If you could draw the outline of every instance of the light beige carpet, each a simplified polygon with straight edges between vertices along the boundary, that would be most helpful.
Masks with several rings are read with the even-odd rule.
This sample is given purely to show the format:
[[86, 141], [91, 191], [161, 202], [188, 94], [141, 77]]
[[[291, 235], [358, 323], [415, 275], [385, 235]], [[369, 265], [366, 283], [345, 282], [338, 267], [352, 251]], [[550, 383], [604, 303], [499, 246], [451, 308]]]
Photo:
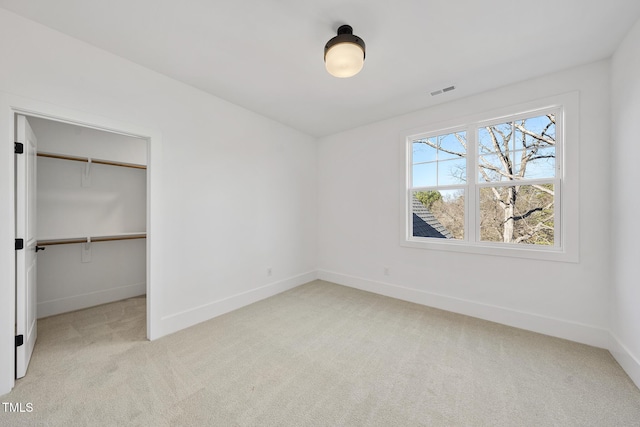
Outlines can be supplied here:
[[145, 299], [137, 298], [38, 321], [39, 337], [27, 376], [18, 381], [14, 390], [0, 399], [4, 402], [33, 403], [33, 413], [6, 413], [0, 408], [0, 424], [11, 426], [137, 425], [144, 426], [200, 425], [205, 426], [314, 426], [640, 426], [640, 392], [607, 351], [323, 282], [316, 281], [153, 342], [145, 341]]

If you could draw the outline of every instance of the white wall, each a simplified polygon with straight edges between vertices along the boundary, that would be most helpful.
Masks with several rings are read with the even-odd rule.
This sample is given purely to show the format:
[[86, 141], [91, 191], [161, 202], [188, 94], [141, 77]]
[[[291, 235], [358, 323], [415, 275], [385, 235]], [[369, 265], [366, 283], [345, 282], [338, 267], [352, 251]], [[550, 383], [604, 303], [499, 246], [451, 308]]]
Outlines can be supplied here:
[[[87, 163], [38, 156], [38, 199], [37, 222], [39, 239], [63, 237], [86, 236], [124, 232], [146, 232], [146, 170], [97, 164], [90, 165], [90, 185], [82, 186], [82, 177]], [[28, 120], [38, 140], [38, 151], [107, 160], [146, 165], [147, 144], [145, 140], [71, 125], [29, 116]]]
[[37, 316], [40, 318], [107, 303], [145, 294], [146, 288], [146, 251], [144, 238], [135, 240], [100, 242], [90, 244], [91, 258], [90, 262], [82, 262], [83, 244], [71, 244], [46, 246], [46, 251], [38, 253], [37, 282]]
[[[273, 121], [32, 22], [0, 9], [0, 91], [82, 113], [156, 131], [162, 135], [161, 156], [152, 150], [150, 159], [151, 199], [158, 207], [150, 212], [152, 222], [159, 225], [150, 240], [151, 256], [156, 258], [151, 284], [160, 294], [158, 337], [308, 281], [315, 277], [317, 216], [316, 146], [313, 138]], [[5, 204], [0, 207], [0, 221], [4, 243], [0, 251], [0, 294], [12, 296], [13, 276], [13, 146], [6, 122], [0, 134], [0, 198]], [[0, 303], [0, 368], [0, 394], [8, 391], [14, 382], [7, 362], [12, 354], [11, 318], [13, 301], [3, 297]], [[154, 171], [161, 171], [160, 185], [154, 186]], [[267, 267], [272, 267], [272, 276], [267, 275]]]
[[81, 186], [86, 163], [66, 160], [38, 157], [37, 227], [38, 239], [47, 239], [105, 235], [146, 231], [146, 170], [120, 167], [92, 163], [89, 172], [90, 186]]
[[[90, 181], [83, 184], [86, 163], [38, 156], [37, 182], [37, 240], [73, 238], [136, 232], [146, 233], [147, 177], [146, 170], [98, 164], [91, 164], [89, 171]], [[48, 245], [38, 256], [37, 285], [37, 316], [40, 318], [144, 294], [146, 290], [146, 246], [144, 240], [125, 240], [93, 243], [87, 247], [83, 244]], [[146, 164], [147, 141], [141, 139], [30, 117], [28, 120], [38, 140], [38, 151], [131, 163]], [[90, 257], [83, 257], [83, 251], [90, 251]]]
[[613, 283], [611, 290], [611, 329], [613, 337], [611, 347], [612, 353], [640, 388], [640, 229], [638, 225], [638, 213], [640, 209], [639, 187], [640, 171], [638, 164], [640, 149], [638, 130], [640, 123], [640, 21], [638, 21], [619, 47], [612, 59], [612, 102], [611, 106], [612, 128], [612, 164], [611, 209], [609, 214], [612, 226], [612, 248], [611, 255]]
[[30, 117], [29, 122], [38, 139], [38, 150], [42, 152], [48, 152], [71, 155], [143, 165], [147, 165], [147, 144], [146, 140], [110, 132], [103, 131], [35, 117]]
[[[343, 284], [408, 300], [602, 347], [608, 346], [607, 298], [610, 280], [608, 262], [609, 228], [608, 222], [609, 208], [602, 198], [609, 192], [609, 62], [603, 61], [513, 85], [324, 138], [319, 141], [319, 276]], [[552, 262], [400, 247], [402, 195], [402, 161], [399, 146], [402, 131], [563, 93], [579, 90], [580, 106], [580, 154], [579, 163], [580, 185], [580, 263]], [[384, 275], [384, 267], [389, 267], [389, 276]]]

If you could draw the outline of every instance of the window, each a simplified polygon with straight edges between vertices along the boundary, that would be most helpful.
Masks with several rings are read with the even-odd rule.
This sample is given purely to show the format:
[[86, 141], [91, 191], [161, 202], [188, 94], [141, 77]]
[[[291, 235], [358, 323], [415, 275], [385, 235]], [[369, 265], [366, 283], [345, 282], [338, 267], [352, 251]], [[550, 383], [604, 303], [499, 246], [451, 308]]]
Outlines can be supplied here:
[[[565, 197], [567, 176], [563, 160], [566, 135], [564, 123], [568, 113], [577, 103], [577, 95], [538, 108], [512, 107], [508, 114], [479, 116], [458, 124], [405, 135], [403, 142], [406, 155], [406, 184], [404, 245], [409, 246], [548, 259], [570, 260], [577, 261], [577, 227], [569, 224], [578, 218], [567, 219], [569, 215], [577, 214], [577, 194]], [[576, 162], [572, 160], [568, 172], [576, 173]], [[567, 180], [573, 184], [575, 176]]]
[[465, 197], [467, 177], [467, 152], [466, 131], [462, 130], [412, 139], [411, 144], [411, 181], [412, 237], [440, 238], [464, 240], [465, 232]]

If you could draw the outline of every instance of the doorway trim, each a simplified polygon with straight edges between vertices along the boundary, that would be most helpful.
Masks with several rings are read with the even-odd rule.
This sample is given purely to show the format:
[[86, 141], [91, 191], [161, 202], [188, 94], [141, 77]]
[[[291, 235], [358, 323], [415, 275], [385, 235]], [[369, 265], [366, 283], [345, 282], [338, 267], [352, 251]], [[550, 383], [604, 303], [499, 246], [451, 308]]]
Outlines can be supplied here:
[[162, 254], [160, 218], [161, 206], [161, 191], [162, 145], [160, 132], [128, 123], [11, 94], [0, 92], [0, 201], [0, 291], [0, 395], [8, 393], [14, 387], [15, 347], [15, 250], [14, 246], [15, 232], [15, 204], [14, 189], [15, 185], [14, 156], [15, 115], [20, 114], [30, 117], [36, 117], [128, 136], [147, 140], [147, 189], [146, 290], [147, 295], [146, 320], [147, 339], [152, 340], [162, 336], [161, 325], [162, 290], [161, 278]]

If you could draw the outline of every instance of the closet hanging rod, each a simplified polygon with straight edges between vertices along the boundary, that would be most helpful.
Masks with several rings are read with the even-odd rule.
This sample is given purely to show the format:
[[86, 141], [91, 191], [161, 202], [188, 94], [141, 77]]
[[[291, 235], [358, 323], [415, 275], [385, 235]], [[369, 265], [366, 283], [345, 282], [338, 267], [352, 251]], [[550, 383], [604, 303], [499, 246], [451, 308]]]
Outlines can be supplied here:
[[[140, 169], [148, 169], [145, 165], [134, 164], [114, 161], [103, 160], [91, 158], [91, 162], [95, 164], [100, 164], [116, 166], [133, 168]], [[41, 157], [45, 157], [59, 159], [76, 161], [87, 162], [89, 161], [89, 158], [64, 155], [42, 152], [38, 152], [37, 156]]]
[[[146, 238], [146, 233], [141, 233], [139, 234], [116, 235], [110, 236], [104, 236], [90, 237], [90, 243], [99, 242], [125, 240], [139, 239]], [[41, 240], [37, 241], [37, 246], [71, 244], [84, 243], [88, 243], [88, 238], [70, 238], [68, 239], [53, 239]]]

